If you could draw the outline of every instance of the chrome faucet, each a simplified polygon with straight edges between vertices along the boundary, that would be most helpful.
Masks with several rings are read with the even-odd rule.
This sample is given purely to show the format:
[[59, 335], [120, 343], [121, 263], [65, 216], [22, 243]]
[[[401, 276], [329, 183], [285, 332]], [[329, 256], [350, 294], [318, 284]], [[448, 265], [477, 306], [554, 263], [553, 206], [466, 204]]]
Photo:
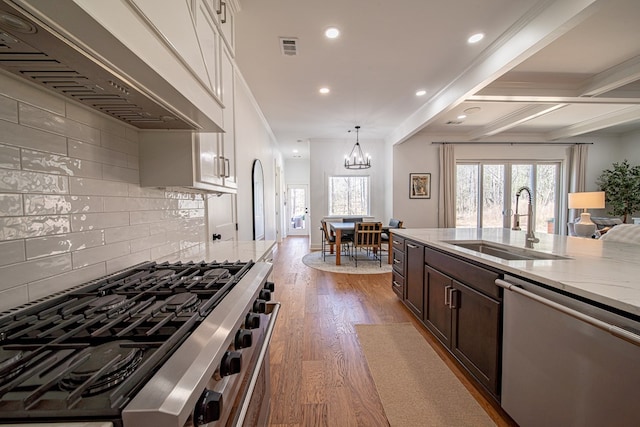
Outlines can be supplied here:
[[[512, 230], [521, 230], [520, 225], [520, 217], [527, 216], [527, 227], [525, 245], [526, 248], [533, 248], [533, 244], [539, 242], [539, 239], [535, 237], [533, 229], [533, 207], [532, 194], [531, 189], [525, 186], [522, 186], [517, 190], [516, 195], [516, 207], [513, 221], [513, 225]], [[518, 200], [520, 196], [523, 191], [526, 191], [528, 198], [528, 209], [526, 215], [518, 215]]]

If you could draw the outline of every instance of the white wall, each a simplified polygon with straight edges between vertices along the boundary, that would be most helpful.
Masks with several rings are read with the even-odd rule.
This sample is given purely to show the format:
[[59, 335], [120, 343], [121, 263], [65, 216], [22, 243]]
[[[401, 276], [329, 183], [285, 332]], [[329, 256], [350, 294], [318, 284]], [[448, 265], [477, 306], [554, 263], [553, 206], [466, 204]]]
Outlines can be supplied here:
[[311, 249], [318, 249], [321, 245], [321, 233], [319, 229], [319, 220], [328, 214], [328, 177], [336, 175], [366, 175], [370, 177], [370, 215], [383, 222], [388, 221], [387, 202], [385, 197], [390, 197], [386, 191], [387, 185], [386, 179], [391, 163], [390, 158], [385, 155], [385, 143], [381, 140], [360, 140], [363, 151], [370, 154], [372, 167], [361, 171], [350, 170], [344, 169], [344, 156], [349, 154], [355, 143], [355, 139], [342, 139], [340, 140], [311, 140], [310, 145], [310, 154], [311, 162], [310, 166], [311, 226]]
[[[452, 141], [451, 137], [447, 138], [440, 135], [418, 134], [404, 143], [394, 146], [393, 151], [393, 217], [403, 220], [406, 227], [415, 228], [428, 227], [437, 227], [439, 184], [439, 146], [431, 142]], [[587, 190], [597, 191], [596, 179], [603, 169], [610, 167], [612, 162], [624, 160], [626, 153], [633, 153], [629, 146], [634, 144], [623, 145], [617, 137], [604, 135], [596, 137], [581, 137], [558, 142], [559, 146], [547, 145], [495, 145], [478, 143], [455, 145], [455, 160], [501, 159], [505, 160], [514, 159], [561, 160], [566, 166], [569, 156], [569, 147], [565, 143], [590, 143], [587, 165]], [[431, 173], [431, 199], [409, 199], [408, 191], [409, 183], [409, 173], [417, 172]], [[594, 216], [606, 215], [605, 210], [592, 212]], [[523, 139], [512, 138], [512, 142], [527, 142]], [[508, 140], [504, 138], [495, 140], [495, 142], [504, 142]]]
[[252, 240], [253, 235], [252, 167], [255, 159], [260, 159], [264, 171], [265, 235], [265, 240], [276, 240], [276, 203], [275, 194], [276, 190], [275, 173], [276, 164], [283, 168], [282, 158], [270, 129], [259, 110], [251, 92], [242, 78], [237, 78], [236, 83], [236, 96], [235, 100], [236, 116], [236, 164], [238, 175], [238, 194], [237, 198], [239, 227], [238, 234], [238, 240]]
[[286, 159], [284, 163], [285, 179], [287, 185], [292, 184], [304, 184], [309, 185], [310, 181], [310, 159]]

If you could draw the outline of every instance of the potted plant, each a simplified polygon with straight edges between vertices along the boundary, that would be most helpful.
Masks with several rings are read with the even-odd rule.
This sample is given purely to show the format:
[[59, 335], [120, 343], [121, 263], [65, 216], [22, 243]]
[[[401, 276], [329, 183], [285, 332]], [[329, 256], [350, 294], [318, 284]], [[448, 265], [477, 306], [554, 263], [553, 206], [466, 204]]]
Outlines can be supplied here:
[[623, 217], [623, 222], [627, 222], [627, 217], [640, 209], [640, 166], [631, 166], [626, 159], [621, 163], [613, 163], [613, 169], [605, 169], [597, 180], [596, 183], [605, 194], [605, 198], [607, 205], [610, 209], [609, 214]]

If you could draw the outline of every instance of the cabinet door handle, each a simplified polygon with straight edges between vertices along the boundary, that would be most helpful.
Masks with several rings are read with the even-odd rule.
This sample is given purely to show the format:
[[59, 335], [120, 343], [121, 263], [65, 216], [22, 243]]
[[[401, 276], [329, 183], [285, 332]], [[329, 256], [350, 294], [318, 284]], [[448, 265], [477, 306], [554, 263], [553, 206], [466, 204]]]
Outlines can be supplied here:
[[231, 177], [230, 176], [230, 159], [225, 157], [224, 156], [225, 168], [224, 167], [225, 172], [224, 177], [227, 178]]
[[449, 302], [450, 301], [449, 307], [452, 309], [454, 309], [458, 308], [458, 304], [457, 297], [458, 293], [453, 287], [450, 290]]
[[398, 241], [392, 240], [394, 241], [392, 241], [394, 245], [400, 244], [400, 242]]
[[418, 246], [408, 243], [407, 242], [407, 247], [414, 249], [418, 248]]
[[399, 264], [402, 262], [400, 261], [399, 260], [394, 258], [393, 261], [394, 264]]
[[400, 287], [400, 284], [396, 281], [392, 281], [393, 285], [397, 287]]
[[222, 12], [222, 0], [218, 0], [218, 7], [216, 8], [216, 12], [219, 16]]
[[450, 294], [449, 292], [452, 287], [448, 285], [449, 286], [445, 286], [444, 291], [444, 303], [445, 305], [450, 307]]
[[227, 7], [226, 2], [221, 1], [221, 9], [224, 9], [224, 13], [222, 19], [221, 18], [221, 23], [224, 24], [227, 22]]

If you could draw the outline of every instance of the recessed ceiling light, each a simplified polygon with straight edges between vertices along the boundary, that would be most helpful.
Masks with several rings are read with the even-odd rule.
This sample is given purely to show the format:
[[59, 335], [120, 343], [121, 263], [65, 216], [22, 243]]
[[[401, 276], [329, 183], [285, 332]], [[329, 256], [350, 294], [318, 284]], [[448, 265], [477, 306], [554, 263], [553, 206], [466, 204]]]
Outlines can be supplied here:
[[426, 90], [421, 90], [423, 89], [416, 91], [416, 96], [424, 96], [426, 94]]
[[478, 112], [482, 109], [479, 107], [470, 107], [462, 111], [465, 113], [463, 114], [470, 115]]
[[462, 120], [466, 118], [467, 116], [463, 114], [459, 115], [457, 117], [458, 120]]
[[323, 87], [319, 89], [319, 92], [322, 94], [328, 94], [330, 91], [330, 89], [326, 87]]
[[330, 27], [325, 30], [325, 36], [328, 38], [333, 39], [338, 37], [340, 33], [340, 32], [337, 28], [333, 27]]
[[298, 151], [299, 150], [295, 149], [294, 148], [293, 153], [298, 153]]
[[484, 38], [484, 34], [482, 33], [476, 33], [468, 38], [468, 43], [473, 44], [474, 44], [480, 41]]

